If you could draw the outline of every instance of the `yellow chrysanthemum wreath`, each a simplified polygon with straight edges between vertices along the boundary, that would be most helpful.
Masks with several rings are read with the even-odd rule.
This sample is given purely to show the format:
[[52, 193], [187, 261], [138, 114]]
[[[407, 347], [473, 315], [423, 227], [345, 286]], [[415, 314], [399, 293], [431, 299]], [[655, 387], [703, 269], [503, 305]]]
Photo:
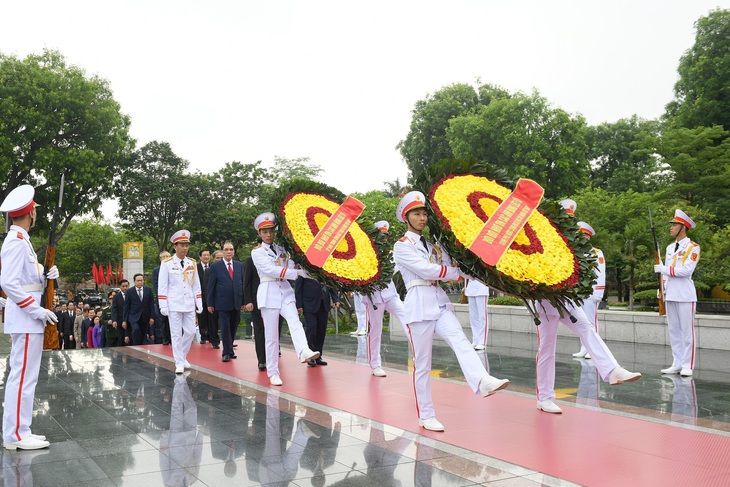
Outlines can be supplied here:
[[485, 164], [473, 164], [462, 161], [445, 160], [430, 169], [417, 180], [416, 184], [428, 197], [430, 211], [429, 230], [434, 237], [459, 264], [463, 271], [497, 290], [528, 300], [547, 299], [559, 308], [569, 300], [580, 301], [580, 297], [589, 294], [594, 276], [592, 259], [585, 254], [590, 254], [590, 245], [571, 218], [554, 203], [542, 203], [534, 213], [495, 267], [488, 266], [468, 249], [490, 216], [514, 188], [514, 182], [505, 177], [504, 173]]
[[281, 242], [293, 253], [295, 261], [308, 271], [311, 276], [320, 282], [343, 292], [369, 293], [386, 287], [393, 273], [393, 267], [388, 256], [388, 246], [378, 230], [369, 222], [356, 221], [321, 269], [309, 263], [305, 254], [318, 232], [346, 198], [341, 192], [324, 184], [307, 180], [295, 180], [283, 187], [278, 189], [272, 198], [279, 220], [278, 233]]

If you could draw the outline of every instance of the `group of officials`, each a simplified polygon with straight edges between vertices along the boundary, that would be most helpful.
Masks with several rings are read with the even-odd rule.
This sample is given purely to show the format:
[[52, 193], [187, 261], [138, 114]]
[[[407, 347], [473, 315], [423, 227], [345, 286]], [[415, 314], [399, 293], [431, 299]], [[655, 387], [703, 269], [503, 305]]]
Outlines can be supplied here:
[[[413, 190], [401, 199], [395, 216], [408, 227], [407, 233], [394, 244], [393, 257], [407, 289], [404, 303], [393, 303], [387, 288], [367, 302], [370, 312], [385, 308], [396, 314], [406, 330], [413, 354], [415, 404], [420, 426], [431, 431], [444, 431], [444, 426], [436, 419], [431, 392], [431, 359], [434, 335], [439, 336], [454, 350], [467, 383], [474, 392], [486, 398], [509, 385], [509, 380], [490, 376], [474, 349], [487, 344], [477, 335], [472, 343], [466, 338], [449, 299], [437, 282], [471, 277], [463, 274], [439, 244], [427, 241], [422, 233], [429, 217], [424, 194]], [[3, 420], [3, 446], [7, 449], [38, 449], [50, 446], [45, 437], [31, 432], [35, 388], [38, 380], [45, 325], [58, 320], [55, 313], [42, 307], [40, 302], [46, 279], [58, 279], [58, 268], [43, 269], [31, 244], [28, 232], [35, 224], [37, 217], [33, 186], [23, 184], [9, 193], [0, 208], [13, 221], [0, 253], [4, 265], [0, 283], [7, 296], [5, 330], [12, 338]], [[203, 267], [204, 289], [198, 264], [187, 256], [191, 239], [188, 230], [180, 230], [170, 238], [175, 254], [162, 260], [157, 277], [159, 311], [168, 321], [176, 374], [183, 374], [190, 365], [186, 358], [196, 331], [196, 316], [206, 311], [217, 320], [225, 363], [235, 357], [233, 341], [241, 310], [255, 311], [252, 295], [244, 296], [244, 275], [254, 276], [233, 258], [234, 248], [229, 242], [224, 245], [221, 259]], [[250, 261], [258, 278], [255, 304], [263, 324], [264, 356], [258, 355], [259, 367], [264, 364], [272, 387], [283, 385], [279, 369], [279, 331], [282, 317], [287, 321], [297, 355], [301, 363], [325, 365], [321, 357], [321, 340], [315, 332], [309, 341], [299, 317], [296, 294], [289, 281], [301, 279], [303, 289], [308, 286], [319, 304], [329, 292], [295, 264], [287, 250], [274, 242], [276, 220], [272, 213], [262, 213], [253, 222], [261, 242], [251, 253]], [[695, 357], [693, 327], [695, 294], [684, 290], [699, 259], [699, 246], [686, 236], [687, 229], [694, 227], [694, 221], [677, 209], [670, 231], [677, 244], [668, 246], [665, 264], [658, 264], [654, 270], [664, 276], [674, 363], [661, 373], [691, 375]], [[561, 412], [554, 403], [554, 346], [558, 321], [564, 323], [579, 336], [604, 379], [614, 385], [639, 379], [641, 375], [621, 368], [581, 308], [569, 305], [570, 320], [543, 300], [539, 305], [542, 321], [538, 352], [538, 409], [554, 413]], [[142, 275], [136, 275], [134, 288], [124, 293], [123, 338], [127, 344], [153, 338], [154, 310], [151, 290], [143, 285]], [[371, 363], [374, 377], [382, 377], [379, 358]], [[322, 319], [321, 308], [315, 309], [313, 320]], [[206, 339], [216, 345], [208, 325]], [[132, 316], [132, 309], [140, 308], [140, 317]], [[380, 311], [370, 319], [377, 324]], [[380, 222], [383, 231], [387, 232], [387, 222]], [[581, 227], [592, 235], [592, 227]]]

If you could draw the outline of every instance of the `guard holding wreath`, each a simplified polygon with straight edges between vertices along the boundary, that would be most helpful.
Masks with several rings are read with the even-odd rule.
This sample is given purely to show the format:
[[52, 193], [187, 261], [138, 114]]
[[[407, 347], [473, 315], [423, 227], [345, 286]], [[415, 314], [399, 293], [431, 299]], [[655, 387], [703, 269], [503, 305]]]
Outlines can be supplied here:
[[432, 431], [443, 431], [444, 427], [435, 417], [430, 381], [433, 339], [434, 334], [443, 339], [454, 350], [465, 378], [473, 391], [486, 397], [508, 386], [510, 380], [493, 378], [486, 370], [463, 330], [453, 311], [453, 305], [437, 281], [453, 281], [462, 276], [460, 270], [452, 264], [451, 257], [437, 245], [427, 242], [422, 233], [428, 218], [424, 194], [414, 190], [402, 198], [396, 211], [398, 220], [408, 225], [408, 232], [394, 245], [394, 259], [402, 275], [407, 291], [404, 305], [405, 323], [414, 357], [414, 384], [416, 396], [416, 405], [420, 426]]
[[255, 267], [260, 278], [260, 283], [257, 293], [257, 302], [264, 323], [267, 372], [271, 385], [278, 386], [282, 385], [279, 369], [279, 315], [287, 321], [296, 353], [302, 363], [317, 359], [321, 354], [309, 348], [304, 330], [297, 311], [294, 291], [288, 281], [293, 280], [300, 276], [310, 278], [309, 274], [302, 269], [296, 269], [287, 251], [274, 243], [275, 225], [275, 214], [266, 212], [259, 215], [254, 222], [254, 226], [262, 241], [260, 246], [252, 250], [251, 255]]

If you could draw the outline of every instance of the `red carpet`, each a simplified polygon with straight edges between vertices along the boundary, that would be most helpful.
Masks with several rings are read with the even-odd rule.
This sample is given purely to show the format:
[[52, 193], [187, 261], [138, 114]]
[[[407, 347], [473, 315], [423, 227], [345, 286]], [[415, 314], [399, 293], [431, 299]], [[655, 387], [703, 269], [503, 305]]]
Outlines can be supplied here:
[[[468, 386], [434, 379], [432, 385], [437, 416], [447, 430], [441, 434], [419, 428], [415, 409], [411, 376], [402, 372], [388, 371], [388, 378], [376, 378], [370, 375], [370, 368], [328, 358], [328, 367], [309, 367], [299, 363], [292, 349], [283, 349], [280, 364], [283, 386], [275, 388], [285, 393], [368, 418], [572, 482], [593, 486], [639, 485], [644, 486], [682, 485], [687, 486], [730, 485], [730, 437], [563, 405], [563, 415], [547, 414], [536, 409], [536, 400], [501, 392], [485, 399], [473, 394]], [[220, 351], [193, 343], [188, 359], [194, 366], [226, 374], [265, 386], [270, 386], [266, 373], [257, 371], [253, 342], [238, 341], [237, 359], [223, 364]], [[172, 357], [171, 346], [154, 345], [145, 348]]]

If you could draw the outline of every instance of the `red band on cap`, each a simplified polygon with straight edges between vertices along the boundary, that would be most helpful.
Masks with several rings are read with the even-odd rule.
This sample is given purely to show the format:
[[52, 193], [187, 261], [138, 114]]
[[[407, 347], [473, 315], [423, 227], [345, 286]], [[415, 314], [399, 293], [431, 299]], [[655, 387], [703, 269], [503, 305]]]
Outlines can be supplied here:
[[8, 213], [10, 217], [14, 218], [19, 217], [31, 212], [35, 207], [35, 203], [32, 199], [31, 202], [27, 205], [21, 208]]
[[677, 217], [675, 216], [673, 221], [680, 223], [684, 225], [688, 228], [691, 228], [691, 224], [687, 221], [679, 217]]
[[423, 202], [419, 200], [415, 200], [407, 205], [404, 209], [402, 213], [403, 218], [405, 219], [405, 216], [410, 210], [421, 207], [425, 207], [425, 206]]
[[269, 220], [265, 220], [258, 225], [257, 229], [260, 230], [260, 229], [273, 227], [275, 226], [274, 222], [273, 222]]

